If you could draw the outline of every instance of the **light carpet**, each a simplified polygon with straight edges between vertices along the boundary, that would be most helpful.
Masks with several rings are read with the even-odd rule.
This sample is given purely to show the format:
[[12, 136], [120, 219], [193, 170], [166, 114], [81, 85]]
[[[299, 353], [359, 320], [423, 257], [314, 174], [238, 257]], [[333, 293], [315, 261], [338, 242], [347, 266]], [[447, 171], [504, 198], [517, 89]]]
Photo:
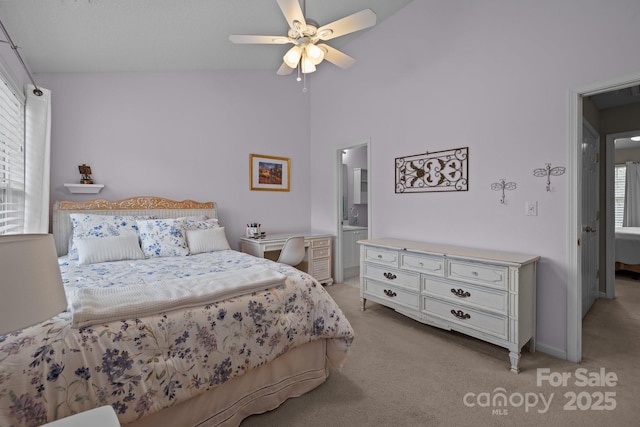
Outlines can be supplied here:
[[[403, 316], [390, 309], [369, 301], [365, 311], [360, 310], [359, 289], [354, 285], [336, 284], [326, 288], [341, 307], [355, 330], [355, 340], [349, 360], [341, 372], [333, 370], [324, 384], [301, 397], [290, 399], [274, 411], [246, 418], [241, 427], [266, 426], [352, 427], [365, 426], [559, 426], [640, 426], [640, 371], [636, 365], [640, 348], [640, 282], [620, 275], [616, 282], [616, 299], [598, 299], [583, 321], [583, 362], [575, 364], [538, 352], [522, 352], [520, 374], [509, 372], [508, 350], [463, 335], [424, 325]], [[540, 369], [546, 369], [550, 379], [558, 379], [557, 384], [543, 378]]]

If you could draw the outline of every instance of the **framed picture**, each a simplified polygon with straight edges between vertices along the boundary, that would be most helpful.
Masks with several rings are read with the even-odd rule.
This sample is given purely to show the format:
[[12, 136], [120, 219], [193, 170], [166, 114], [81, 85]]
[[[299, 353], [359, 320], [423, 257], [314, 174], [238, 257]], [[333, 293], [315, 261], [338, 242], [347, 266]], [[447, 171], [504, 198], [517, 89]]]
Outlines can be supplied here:
[[255, 154], [250, 154], [250, 190], [279, 191], [290, 191], [290, 160], [287, 158], [270, 156]]

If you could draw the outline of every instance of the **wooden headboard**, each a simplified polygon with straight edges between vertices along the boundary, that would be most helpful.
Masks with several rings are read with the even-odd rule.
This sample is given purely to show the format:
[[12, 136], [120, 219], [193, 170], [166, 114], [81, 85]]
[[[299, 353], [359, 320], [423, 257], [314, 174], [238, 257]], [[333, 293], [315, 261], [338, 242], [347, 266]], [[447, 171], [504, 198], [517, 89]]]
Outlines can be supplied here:
[[116, 201], [111, 201], [103, 199], [98, 199], [84, 202], [62, 201], [55, 201], [53, 208], [53, 216], [52, 221], [54, 238], [58, 256], [67, 255], [70, 238], [72, 234], [72, 225], [69, 214], [76, 213], [88, 213], [102, 215], [152, 215], [158, 218], [175, 218], [189, 216], [205, 215], [209, 218], [217, 218], [215, 202], [198, 202], [190, 200], [176, 201], [158, 197], [146, 196], [140, 196]]

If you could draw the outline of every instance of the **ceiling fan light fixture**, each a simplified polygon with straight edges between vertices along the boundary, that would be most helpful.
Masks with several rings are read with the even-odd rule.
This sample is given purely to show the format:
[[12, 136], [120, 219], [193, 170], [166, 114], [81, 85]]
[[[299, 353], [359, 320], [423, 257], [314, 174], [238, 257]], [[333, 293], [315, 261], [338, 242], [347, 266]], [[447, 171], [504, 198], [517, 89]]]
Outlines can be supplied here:
[[315, 65], [307, 55], [303, 55], [301, 65], [301, 70], [303, 74], [311, 73], [316, 71], [316, 69]]
[[305, 47], [306, 55], [304, 56], [308, 57], [311, 62], [315, 65], [317, 65], [323, 61], [325, 52], [320, 48], [314, 44], [309, 44]]
[[284, 55], [283, 59], [284, 63], [291, 68], [296, 68], [299, 62], [302, 55], [302, 48], [299, 46], [294, 46]]

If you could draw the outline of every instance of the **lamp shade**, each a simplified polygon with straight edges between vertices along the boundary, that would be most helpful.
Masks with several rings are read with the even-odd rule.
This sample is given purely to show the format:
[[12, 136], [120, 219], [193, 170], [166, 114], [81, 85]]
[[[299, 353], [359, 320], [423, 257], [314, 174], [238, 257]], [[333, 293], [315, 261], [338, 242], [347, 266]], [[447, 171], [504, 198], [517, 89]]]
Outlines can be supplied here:
[[284, 55], [283, 60], [286, 65], [291, 68], [296, 68], [301, 57], [302, 53], [302, 48], [298, 46], [294, 46]]
[[53, 236], [49, 234], [0, 235], [0, 336], [39, 323], [60, 313], [67, 308], [67, 303], [58, 262]]

